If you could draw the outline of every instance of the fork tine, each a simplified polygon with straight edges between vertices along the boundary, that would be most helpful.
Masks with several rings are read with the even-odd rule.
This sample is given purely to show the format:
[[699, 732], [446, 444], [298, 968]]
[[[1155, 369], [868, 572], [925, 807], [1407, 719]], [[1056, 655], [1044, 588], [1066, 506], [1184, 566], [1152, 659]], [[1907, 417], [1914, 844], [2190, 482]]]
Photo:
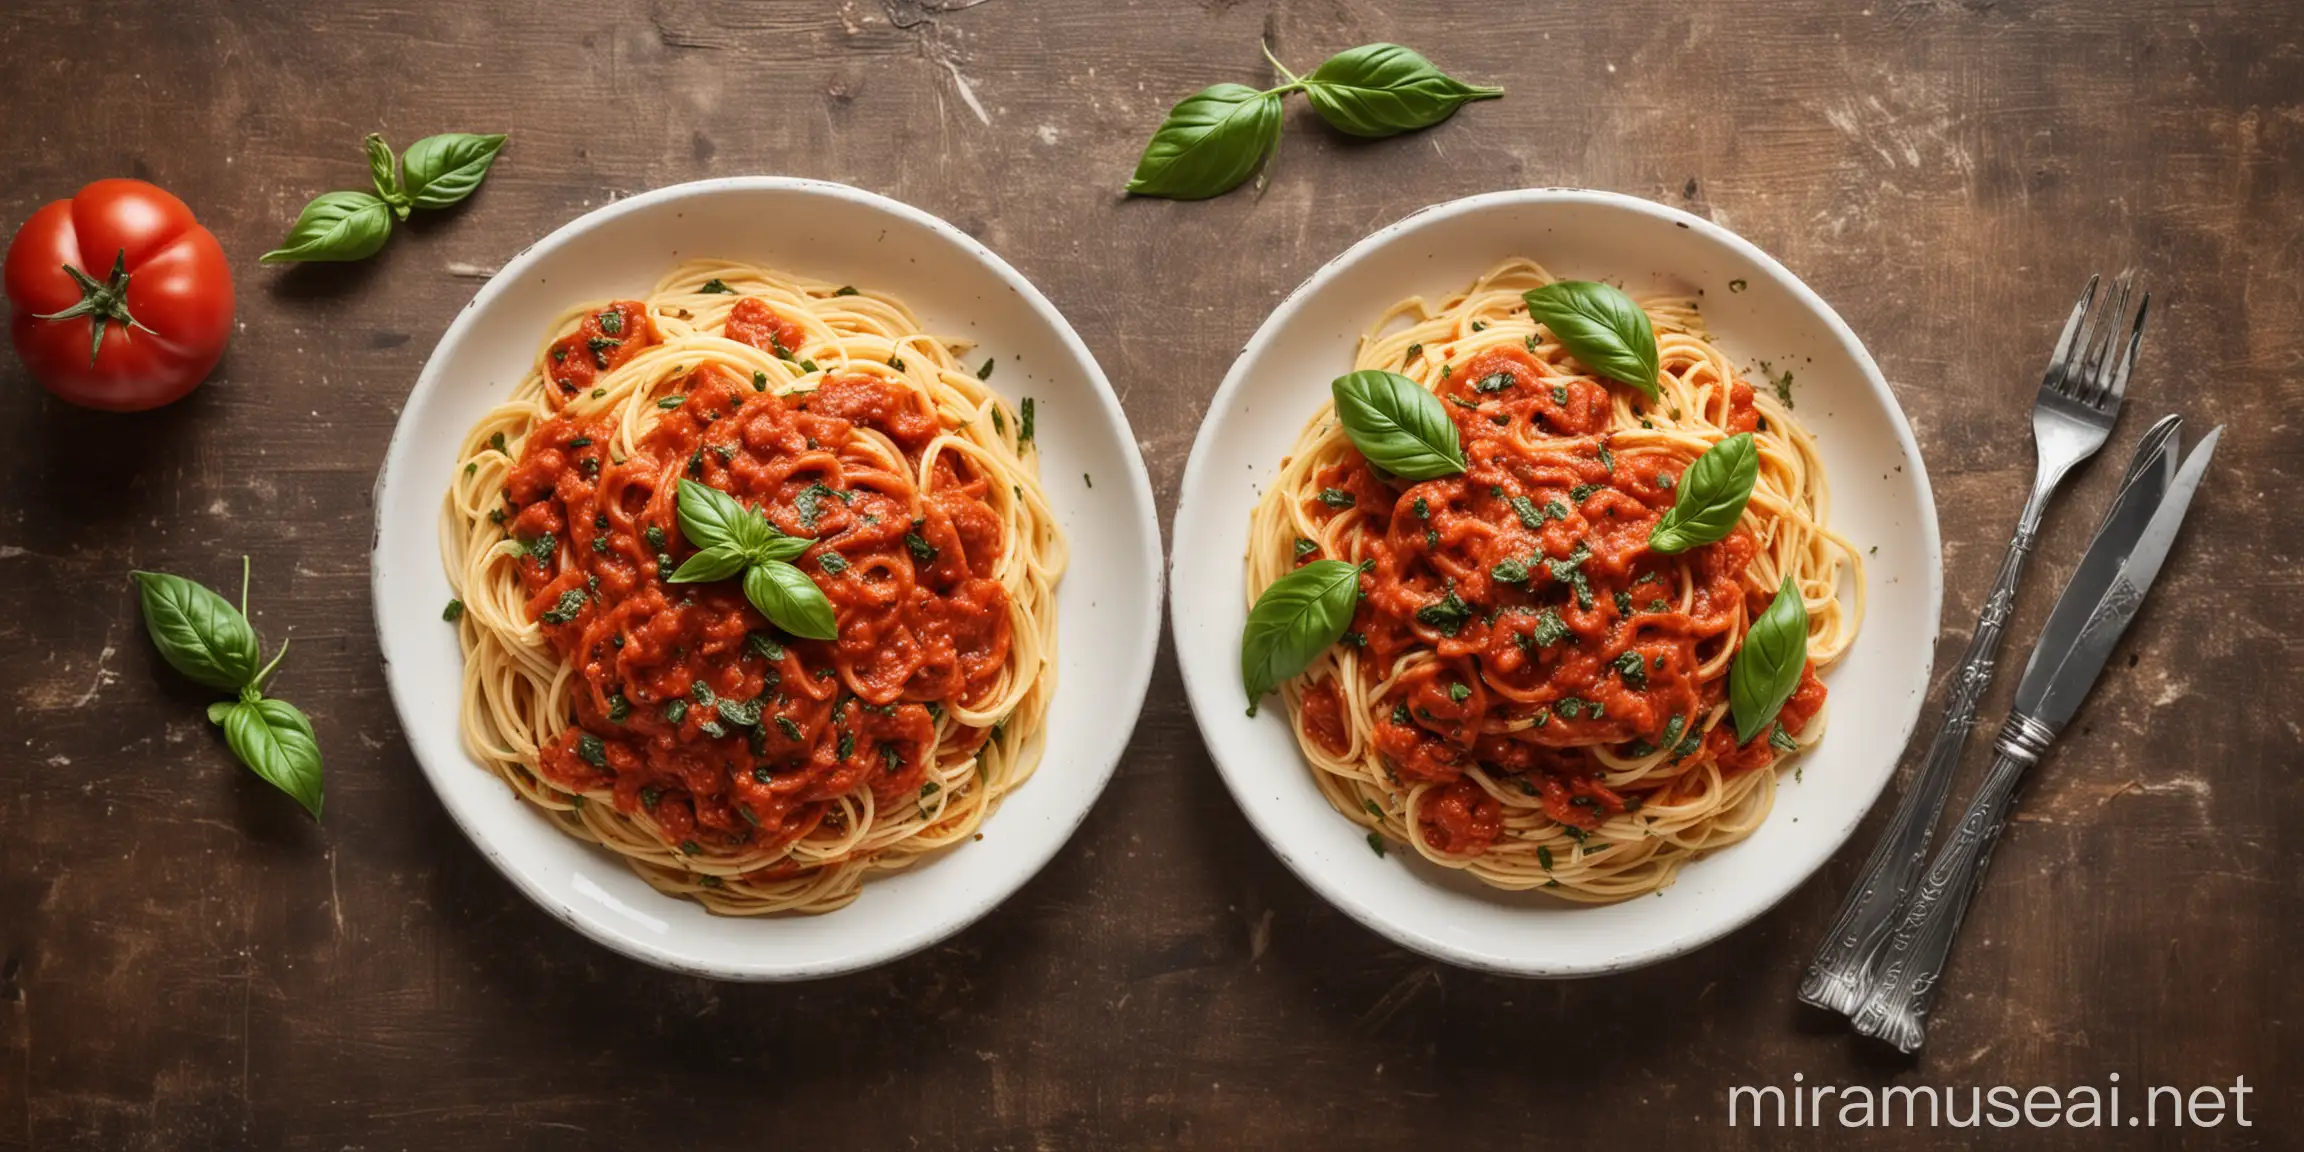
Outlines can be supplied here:
[[2080, 345], [2075, 342], [2095, 296], [2100, 277], [2092, 275], [2074, 306], [2062, 331], [2048, 369], [2044, 383], [2049, 388], [2061, 390], [2073, 360], [2073, 353]]
[[2067, 392], [2073, 399], [2095, 406], [2099, 404], [2103, 395], [2107, 369], [2117, 338], [2118, 325], [2125, 314], [2129, 285], [2122, 281], [2107, 302], [2108, 308], [2098, 313], [2091, 328], [2081, 375], [2076, 388]]
[[2134, 366], [2149, 313], [2150, 296], [2147, 291], [2143, 295], [2126, 343], [2113, 369], [2105, 401], [2097, 406], [2115, 410], [2124, 398], [2125, 388]]

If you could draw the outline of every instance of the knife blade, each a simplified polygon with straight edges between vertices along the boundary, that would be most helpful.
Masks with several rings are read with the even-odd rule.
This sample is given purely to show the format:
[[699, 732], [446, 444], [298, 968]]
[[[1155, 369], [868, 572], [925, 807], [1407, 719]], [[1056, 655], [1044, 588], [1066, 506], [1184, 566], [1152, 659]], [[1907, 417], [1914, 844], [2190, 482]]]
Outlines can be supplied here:
[[2139, 440], [2119, 492], [2046, 621], [2023, 673], [2028, 678], [2046, 653], [2060, 660], [2111, 582], [2133, 543], [2140, 537], [2174, 476], [2180, 452], [2181, 417], [2172, 414], [2161, 419]]
[[2122, 634], [2136, 614], [2169, 552], [2222, 432], [2221, 426], [2211, 431], [2189, 455], [2140, 533], [2135, 536], [2108, 585], [2091, 601], [2082, 625], [2062, 652], [2036, 650], [2015, 697], [2015, 711], [2059, 732], [2070, 720], [2098, 678]]

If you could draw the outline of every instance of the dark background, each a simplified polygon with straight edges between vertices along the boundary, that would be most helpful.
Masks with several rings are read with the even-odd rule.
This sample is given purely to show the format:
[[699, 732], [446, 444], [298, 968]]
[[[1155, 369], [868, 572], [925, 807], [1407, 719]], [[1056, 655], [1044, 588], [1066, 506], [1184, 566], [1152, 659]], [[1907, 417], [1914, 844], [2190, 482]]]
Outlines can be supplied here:
[[[133, 418], [69, 410], [0, 358], [0, 692], [14, 719], [0, 742], [0, 1148], [385, 1148], [1347, 1146], [1839, 1148], [1848, 1135], [1725, 1128], [1728, 1085], [1808, 1083], [2251, 1083], [2251, 1129], [2192, 1134], [2198, 1143], [2298, 1144], [2299, 771], [2296, 382], [2304, 339], [2304, 9], [2290, 0], [2191, 3], [1628, 0], [1531, 5], [1321, 0], [661, 3], [107, 3], [13, 0], [0, 27], [0, 221], [107, 174], [149, 177], [189, 200], [235, 261], [242, 328], [217, 376], [181, 405]], [[1145, 447], [1165, 521], [1201, 411], [1235, 351], [1287, 289], [1355, 238], [1422, 205], [1490, 189], [1562, 183], [1620, 190], [1708, 214], [1776, 255], [1839, 309], [1878, 358], [1914, 425], [1941, 509], [1947, 570], [1940, 669], [1963, 644], [2032, 470], [2023, 411], [2062, 313], [2088, 273], [2141, 270], [2156, 314], [2118, 438], [2053, 511], [2011, 634], [2019, 658], [2108, 496], [2128, 444], [2161, 411], [2231, 427], [2178, 552], [2115, 666], [2022, 810], [1964, 936], [1924, 1059], [1904, 1062], [1793, 1005], [1795, 977], [1886, 811], [1813, 881], [1746, 930], [1683, 959], [1599, 981], [1530, 984], [1468, 974], [1393, 948], [1311, 895], [1253, 836], [1209, 765], [1165, 651], [1130, 752], [1094, 815], [1038, 880], [946, 946], [872, 972], [804, 986], [728, 986], [652, 971], [592, 945], [522, 900], [454, 829], [411, 761], [385, 695], [367, 596], [370, 484], [427, 349], [491, 269], [557, 224], [614, 198], [694, 177], [781, 172], [846, 181], [917, 204], [984, 240], [1044, 289], [1103, 361]], [[1216, 80], [1263, 81], [1259, 36], [1296, 69], [1370, 39], [1412, 43], [1458, 76], [1511, 89], [1435, 130], [1383, 143], [1345, 140], [1295, 102], [1268, 191], [1195, 204], [1125, 201], [1116, 193], [1169, 103]], [[229, 584], [241, 552], [254, 555], [256, 623], [269, 639], [296, 638], [279, 690], [311, 711], [329, 763], [324, 827], [242, 771], [143, 637], [125, 572], [144, 565]], [[283, 271], [255, 264], [312, 194], [367, 185], [359, 138], [376, 129], [403, 146], [435, 130], [509, 131], [513, 141], [472, 202], [416, 222], [366, 264]], [[1901, 1146], [1964, 1147], [1977, 1138], [2096, 1148], [2110, 1135], [1891, 1132]], [[2171, 1143], [2174, 1132], [2120, 1131], [2118, 1144]]]

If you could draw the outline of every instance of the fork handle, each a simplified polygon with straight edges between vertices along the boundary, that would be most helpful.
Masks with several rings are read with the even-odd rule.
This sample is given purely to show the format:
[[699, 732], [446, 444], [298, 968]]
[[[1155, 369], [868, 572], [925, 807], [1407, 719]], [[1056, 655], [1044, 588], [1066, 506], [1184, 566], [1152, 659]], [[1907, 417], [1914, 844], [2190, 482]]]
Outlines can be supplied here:
[[1950, 683], [1943, 720], [1923, 760], [1809, 966], [1797, 994], [1803, 1002], [1849, 1015], [1866, 1001], [1872, 981], [1872, 962], [1894, 929], [1897, 910], [1925, 864], [1933, 830], [1944, 809], [1949, 788], [1975, 722], [1978, 705], [1991, 681], [2017, 586], [2035, 542], [2042, 512], [2059, 476], [2042, 475], [2035, 481], [1970, 641]]
[[1888, 1041], [1907, 1054], [1915, 1051], [1924, 1043], [1926, 1019], [1950, 951], [1975, 893], [1980, 889], [1992, 852], [2012, 813], [2023, 778], [2055, 738], [2053, 729], [2020, 714], [2011, 716], [1996, 743], [1997, 757], [1984, 783], [1908, 903], [1882, 961], [1871, 994], [1853, 1016], [1856, 1031]]

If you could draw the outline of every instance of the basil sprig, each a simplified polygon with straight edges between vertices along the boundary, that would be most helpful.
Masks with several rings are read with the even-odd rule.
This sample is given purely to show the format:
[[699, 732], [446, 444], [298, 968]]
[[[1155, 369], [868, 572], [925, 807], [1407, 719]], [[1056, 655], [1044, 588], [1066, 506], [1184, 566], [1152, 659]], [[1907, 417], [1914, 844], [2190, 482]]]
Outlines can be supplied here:
[[290, 703], [262, 695], [264, 685], [289, 647], [285, 641], [269, 663], [259, 665], [260, 641], [245, 615], [249, 563], [244, 556], [241, 606], [237, 607], [199, 583], [169, 574], [134, 570], [147, 632], [163, 659], [184, 676], [204, 686], [236, 695], [235, 699], [215, 701], [207, 710], [208, 719], [223, 729], [228, 746], [250, 770], [300, 803], [317, 821], [321, 814], [323, 769], [317, 742], [309, 719]]
[[1391, 473], [1414, 480], [1427, 480], [1463, 472], [1466, 466], [1456, 428], [1439, 398], [1410, 378], [1384, 370], [1361, 370], [1338, 378], [1331, 384], [1338, 418], [1351, 441], [1372, 464]]
[[1375, 43], [1347, 50], [1328, 59], [1304, 81], [1307, 97], [1324, 120], [1340, 131], [1357, 136], [1379, 138], [1425, 128], [1447, 120], [1465, 103], [1502, 97], [1502, 88], [1466, 84], [1449, 76], [1416, 51], [1397, 44]]
[[1757, 453], [1751, 433], [1739, 433], [1715, 444], [1696, 459], [1677, 482], [1675, 503], [1652, 529], [1649, 546], [1657, 552], [1676, 553], [1724, 539], [1738, 524], [1757, 479], [1758, 465]]
[[321, 194], [306, 205], [280, 246], [260, 257], [262, 263], [356, 261], [376, 254], [389, 238], [394, 216], [406, 221], [412, 209], [439, 209], [468, 198], [486, 175], [507, 138], [501, 134], [448, 133], [422, 138], [396, 161], [391, 148], [380, 134], [370, 133], [363, 142], [375, 192], [340, 191]]
[[1249, 704], [1248, 715], [1255, 715], [1259, 700], [1283, 681], [1299, 674], [1341, 637], [1353, 618], [1359, 595], [1359, 566], [1340, 560], [1318, 560], [1293, 570], [1265, 589], [1249, 613], [1241, 641], [1241, 673]]
[[1806, 662], [1809, 619], [1801, 594], [1787, 575], [1768, 608], [1753, 621], [1731, 666], [1729, 693], [1739, 746], [1749, 742], [1768, 728], [1799, 683]]
[[1249, 179], [1276, 151], [1282, 132], [1282, 101], [1289, 92], [1304, 91], [1319, 114], [1336, 129], [1356, 136], [1380, 137], [1428, 127], [1450, 117], [1463, 103], [1502, 96], [1502, 89], [1464, 84], [1446, 75], [1420, 54], [1398, 45], [1377, 43], [1337, 53], [1308, 76], [1299, 77], [1265, 53], [1287, 82], [1265, 91], [1234, 83], [1221, 83], [1199, 91], [1174, 106], [1146, 146], [1125, 191], [1132, 194], [1180, 199], [1203, 199], [1227, 192]]
[[1557, 281], [1523, 294], [1532, 318], [1546, 326], [1577, 360], [1604, 376], [1631, 385], [1652, 400], [1659, 397], [1660, 356], [1652, 322], [1644, 310], [1621, 290], [1603, 283], [1584, 281]]
[[261, 263], [355, 261], [369, 257], [381, 249], [390, 235], [392, 206], [379, 197], [364, 192], [343, 191], [321, 194], [306, 205], [279, 247], [262, 255]]
[[1176, 105], [1144, 149], [1126, 192], [1177, 199], [1202, 199], [1228, 191], [1247, 179], [1278, 144], [1281, 132], [1281, 91], [1260, 92], [1240, 84], [1221, 83], [1200, 91]]
[[836, 621], [830, 602], [810, 577], [787, 561], [804, 553], [816, 541], [783, 533], [758, 512], [742, 505], [731, 495], [693, 480], [681, 479], [677, 499], [680, 526], [683, 536], [700, 550], [668, 577], [671, 583], [710, 582], [741, 576], [745, 597], [777, 627], [796, 636], [830, 641], [836, 637]]

